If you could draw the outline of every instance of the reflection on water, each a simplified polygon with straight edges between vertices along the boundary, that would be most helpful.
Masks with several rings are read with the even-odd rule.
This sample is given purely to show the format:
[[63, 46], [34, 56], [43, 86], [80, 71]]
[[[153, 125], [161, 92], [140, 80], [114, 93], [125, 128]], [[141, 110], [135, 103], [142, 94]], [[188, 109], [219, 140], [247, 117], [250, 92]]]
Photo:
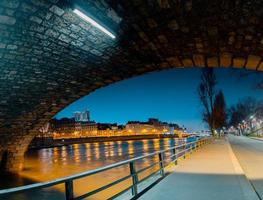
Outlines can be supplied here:
[[[0, 178], [0, 187], [5, 188], [50, 180], [60, 177], [66, 176], [93, 169], [127, 159], [143, 155], [179, 144], [181, 142], [177, 139], [168, 138], [164, 139], [158, 139], [142, 140], [93, 143], [77, 144], [66, 146], [50, 148], [38, 150], [33, 150], [26, 153], [25, 160], [25, 168], [18, 177], [10, 178]], [[74, 185], [74, 192], [79, 195], [92, 190], [119, 178], [123, 177], [129, 174], [129, 170], [128, 166], [124, 166], [114, 169], [76, 181]], [[63, 193], [64, 189], [63, 184], [44, 191], [41, 189], [41, 196], [39, 192], [28, 193], [15, 195], [5, 199], [17, 199], [21, 200], [28, 199], [63, 199]], [[103, 199], [109, 197], [110, 194], [126, 187], [130, 182], [126, 180], [126, 183], [103, 193], [98, 195], [94, 195], [94, 199]], [[157, 161], [158, 157], [154, 156], [137, 162], [136, 165], [137, 170]], [[144, 174], [141, 174], [139, 178], [143, 178], [152, 171], [149, 171]]]

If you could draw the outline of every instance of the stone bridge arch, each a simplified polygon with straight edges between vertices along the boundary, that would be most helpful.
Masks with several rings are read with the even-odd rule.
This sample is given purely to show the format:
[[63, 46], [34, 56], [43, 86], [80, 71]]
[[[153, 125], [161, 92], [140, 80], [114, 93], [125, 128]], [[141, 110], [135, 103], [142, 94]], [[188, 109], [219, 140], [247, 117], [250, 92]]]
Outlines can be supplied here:
[[[16, 172], [22, 169], [23, 157], [29, 143], [40, 127], [59, 111], [77, 99], [99, 88], [124, 79], [149, 72], [170, 68], [197, 67], [233, 67], [259, 71], [263, 71], [263, 24], [261, 20], [263, 16], [263, 2], [258, 0], [234, 0], [230, 1], [214, 0], [182, 0], [131, 0], [127, 1], [113, 0], [0, 0], [0, 7], [0, 146], [0, 165], [2, 169], [12, 172]], [[111, 38], [78, 17], [72, 10], [77, 7], [88, 14], [108, 28], [116, 35], [116, 39]]]

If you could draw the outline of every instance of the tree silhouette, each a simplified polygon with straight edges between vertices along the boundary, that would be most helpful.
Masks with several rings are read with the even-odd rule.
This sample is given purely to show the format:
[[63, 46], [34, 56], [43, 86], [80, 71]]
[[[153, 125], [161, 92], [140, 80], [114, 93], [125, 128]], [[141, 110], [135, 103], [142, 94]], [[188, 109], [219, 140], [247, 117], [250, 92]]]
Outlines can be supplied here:
[[229, 126], [236, 126], [244, 120], [248, 118], [250, 115], [255, 114], [259, 106], [258, 102], [254, 98], [250, 97], [249, 97], [239, 100], [237, 104], [230, 107], [228, 111], [229, 115]]
[[201, 81], [198, 88], [198, 92], [200, 100], [204, 108], [202, 115], [203, 115], [203, 121], [207, 123], [213, 135], [216, 129], [219, 129], [226, 125], [227, 116], [225, 99], [222, 90], [217, 93], [215, 87], [217, 83], [215, 74], [214, 73], [213, 68], [205, 68], [202, 70]]
[[214, 129], [214, 124], [213, 113], [214, 109], [213, 109], [215, 97], [215, 92], [216, 78], [214, 73], [213, 68], [204, 68], [202, 71], [201, 79], [201, 83], [199, 84], [198, 91], [199, 97], [202, 104], [204, 108], [204, 110], [202, 114], [203, 116], [203, 121], [207, 123], [212, 133], [213, 133]]
[[214, 125], [214, 129], [219, 129], [223, 127], [224, 126], [226, 126], [227, 122], [227, 116], [226, 105], [224, 95], [222, 91], [220, 90], [215, 97], [215, 99], [213, 111]]

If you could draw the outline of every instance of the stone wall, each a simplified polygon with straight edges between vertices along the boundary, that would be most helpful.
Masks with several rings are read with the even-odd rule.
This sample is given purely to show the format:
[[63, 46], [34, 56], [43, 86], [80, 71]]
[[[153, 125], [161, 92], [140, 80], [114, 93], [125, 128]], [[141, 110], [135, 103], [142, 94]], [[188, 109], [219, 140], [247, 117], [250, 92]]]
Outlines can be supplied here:
[[[157, 0], [153, 1], [137, 0], [122, 1], [122, 0], [0, 0], [0, 135], [1, 148], [5, 151], [12, 152], [9, 157], [20, 157], [20, 152], [24, 152], [24, 147], [35, 132], [55, 114], [69, 104], [83, 96], [99, 88], [117, 81], [149, 72], [170, 68], [195, 66], [202, 67], [234, 67], [262, 71], [263, 67], [262, 57], [263, 53], [263, 25], [261, 21], [263, 14], [263, 1], [235, 0], [230, 1], [214, 0]], [[113, 40], [75, 15], [71, 10], [75, 7], [80, 8], [94, 17], [115, 33], [117, 39]]]

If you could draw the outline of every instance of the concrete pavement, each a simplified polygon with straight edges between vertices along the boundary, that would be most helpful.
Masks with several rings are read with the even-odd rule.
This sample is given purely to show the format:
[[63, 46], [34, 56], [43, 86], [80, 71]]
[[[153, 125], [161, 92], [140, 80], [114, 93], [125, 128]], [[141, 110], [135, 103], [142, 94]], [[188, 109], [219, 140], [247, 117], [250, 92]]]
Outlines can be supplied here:
[[247, 137], [237, 136], [230, 136], [229, 139], [230, 142], [233, 150], [235, 154], [247, 177], [250, 181], [260, 197], [263, 199], [263, 141], [259, 140], [251, 139]]
[[171, 173], [165, 178], [139, 198], [141, 200], [169, 200], [173, 199], [184, 200], [257, 200], [259, 199], [251, 185], [246, 178], [228, 142], [224, 139], [216, 140], [213, 143], [206, 146], [200, 150], [194, 153], [187, 159], [180, 162], [178, 166], [170, 168]]
[[263, 141], [263, 138], [259, 137], [248, 137], [251, 139], [262, 141]]

